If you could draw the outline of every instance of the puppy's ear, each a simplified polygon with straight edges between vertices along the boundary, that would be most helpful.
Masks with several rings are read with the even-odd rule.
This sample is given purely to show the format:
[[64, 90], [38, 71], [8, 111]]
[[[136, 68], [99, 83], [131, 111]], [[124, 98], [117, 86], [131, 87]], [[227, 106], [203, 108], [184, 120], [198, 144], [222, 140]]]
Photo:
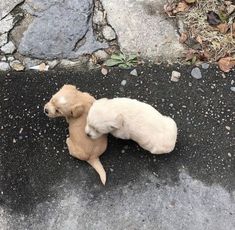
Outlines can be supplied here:
[[123, 118], [121, 114], [117, 115], [117, 116], [112, 123], [111, 125], [110, 123], [110, 127], [113, 131], [113, 129], [120, 129], [123, 125]]
[[77, 104], [73, 106], [71, 110], [71, 115], [73, 118], [77, 118], [81, 116], [84, 111], [84, 106], [81, 104]]

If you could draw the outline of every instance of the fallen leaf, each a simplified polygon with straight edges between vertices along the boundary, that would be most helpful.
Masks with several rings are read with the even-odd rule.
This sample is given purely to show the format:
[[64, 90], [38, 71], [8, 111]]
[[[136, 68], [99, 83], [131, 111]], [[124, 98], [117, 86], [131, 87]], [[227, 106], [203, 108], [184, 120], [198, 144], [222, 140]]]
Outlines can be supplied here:
[[164, 5], [164, 10], [169, 17], [173, 17], [173, 9], [174, 11], [176, 7], [175, 4], [169, 3], [168, 3]]
[[180, 43], [184, 43], [188, 38], [188, 36], [187, 32], [182, 32], [180, 37], [179, 40]]
[[192, 60], [195, 55], [196, 51], [192, 49], [189, 49], [186, 54], [185, 56], [185, 60], [187, 61]]
[[104, 68], [102, 68], [101, 71], [102, 74], [106, 76], [108, 73], [108, 69]]
[[196, 39], [197, 42], [202, 45], [203, 42], [201, 36], [199, 34]]
[[220, 19], [219, 15], [212, 11], [209, 11], [207, 14], [207, 20], [210, 26], [211, 25], [217, 25], [221, 23], [221, 19]]
[[229, 28], [229, 27], [227, 23], [222, 23], [218, 25], [217, 26], [217, 27], [221, 33], [226, 34]]
[[184, 2], [179, 2], [179, 3], [176, 8], [176, 11], [179, 12], [184, 12], [188, 10], [189, 8], [188, 4]]
[[221, 58], [218, 62], [219, 68], [224, 72], [229, 72], [235, 65], [235, 58], [229, 57], [224, 57], [226, 58]]

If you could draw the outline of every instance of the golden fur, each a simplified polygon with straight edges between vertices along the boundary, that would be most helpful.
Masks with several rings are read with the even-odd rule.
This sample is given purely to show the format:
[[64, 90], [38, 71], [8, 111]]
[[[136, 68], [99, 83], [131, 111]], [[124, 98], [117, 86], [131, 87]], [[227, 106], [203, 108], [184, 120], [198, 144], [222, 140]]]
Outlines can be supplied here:
[[88, 112], [92, 104], [96, 99], [87, 93], [84, 93], [76, 89], [76, 87], [72, 85], [64, 85], [56, 94], [52, 96], [51, 100], [44, 106], [44, 111], [48, 117], [65, 117], [69, 125], [69, 137], [66, 141], [70, 154], [75, 157], [81, 160], [87, 161], [98, 173], [103, 184], [107, 183], [106, 182], [106, 173], [98, 157], [103, 154], [107, 147], [107, 136], [105, 135], [100, 136], [98, 139], [94, 140], [87, 136], [85, 132], [85, 129]]

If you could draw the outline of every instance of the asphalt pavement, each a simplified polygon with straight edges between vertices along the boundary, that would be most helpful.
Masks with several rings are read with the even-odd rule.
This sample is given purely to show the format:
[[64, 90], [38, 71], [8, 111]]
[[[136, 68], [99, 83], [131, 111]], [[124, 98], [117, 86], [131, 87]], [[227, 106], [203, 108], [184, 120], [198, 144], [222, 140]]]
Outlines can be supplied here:
[[[138, 76], [130, 76], [130, 70], [113, 70], [105, 77], [97, 70], [79, 72], [75, 70], [60, 70], [41, 73], [36, 72], [0, 73], [0, 229], [65, 229], [78, 230], [121, 229], [198, 230], [204, 229], [223, 230], [235, 229], [235, 127], [235, 112], [234, 93], [231, 89], [235, 72], [224, 75], [215, 67], [211, 67], [207, 70], [202, 69], [203, 79], [197, 80], [190, 76], [191, 66], [155, 66], [137, 69]], [[116, 139], [110, 136], [108, 148], [101, 158], [107, 173], [107, 186], [102, 185], [97, 174], [87, 163], [72, 158], [68, 153], [65, 141], [68, 133], [66, 121], [62, 119], [50, 119], [43, 114], [43, 106], [58, 89], [65, 83], [75, 84], [80, 90], [89, 92], [97, 98], [106, 97], [110, 98], [124, 96], [138, 99], [152, 105], [162, 113], [174, 117], [179, 129], [179, 133], [176, 148], [171, 154], [155, 156], [145, 151], [133, 142]], [[171, 82], [170, 77], [172, 70], [179, 70], [182, 76], [178, 82]]]

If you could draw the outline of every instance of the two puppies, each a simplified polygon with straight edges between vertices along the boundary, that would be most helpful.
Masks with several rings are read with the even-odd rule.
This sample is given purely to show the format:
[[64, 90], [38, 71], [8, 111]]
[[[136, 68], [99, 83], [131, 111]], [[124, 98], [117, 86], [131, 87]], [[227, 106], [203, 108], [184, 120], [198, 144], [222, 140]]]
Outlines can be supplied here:
[[78, 91], [73, 85], [64, 85], [56, 94], [52, 96], [51, 100], [45, 105], [44, 110], [48, 117], [65, 117], [69, 125], [69, 137], [66, 141], [70, 154], [78, 159], [87, 161], [98, 173], [103, 184], [106, 182], [106, 173], [98, 157], [107, 149], [107, 138], [106, 134], [110, 133], [118, 138], [127, 139], [131, 139], [135, 141], [143, 148], [149, 151], [153, 154], [161, 154], [171, 152], [175, 146], [177, 135], [177, 126], [172, 118], [164, 116], [151, 106], [145, 103], [136, 100], [125, 98], [105, 99], [96, 100], [90, 94]]

